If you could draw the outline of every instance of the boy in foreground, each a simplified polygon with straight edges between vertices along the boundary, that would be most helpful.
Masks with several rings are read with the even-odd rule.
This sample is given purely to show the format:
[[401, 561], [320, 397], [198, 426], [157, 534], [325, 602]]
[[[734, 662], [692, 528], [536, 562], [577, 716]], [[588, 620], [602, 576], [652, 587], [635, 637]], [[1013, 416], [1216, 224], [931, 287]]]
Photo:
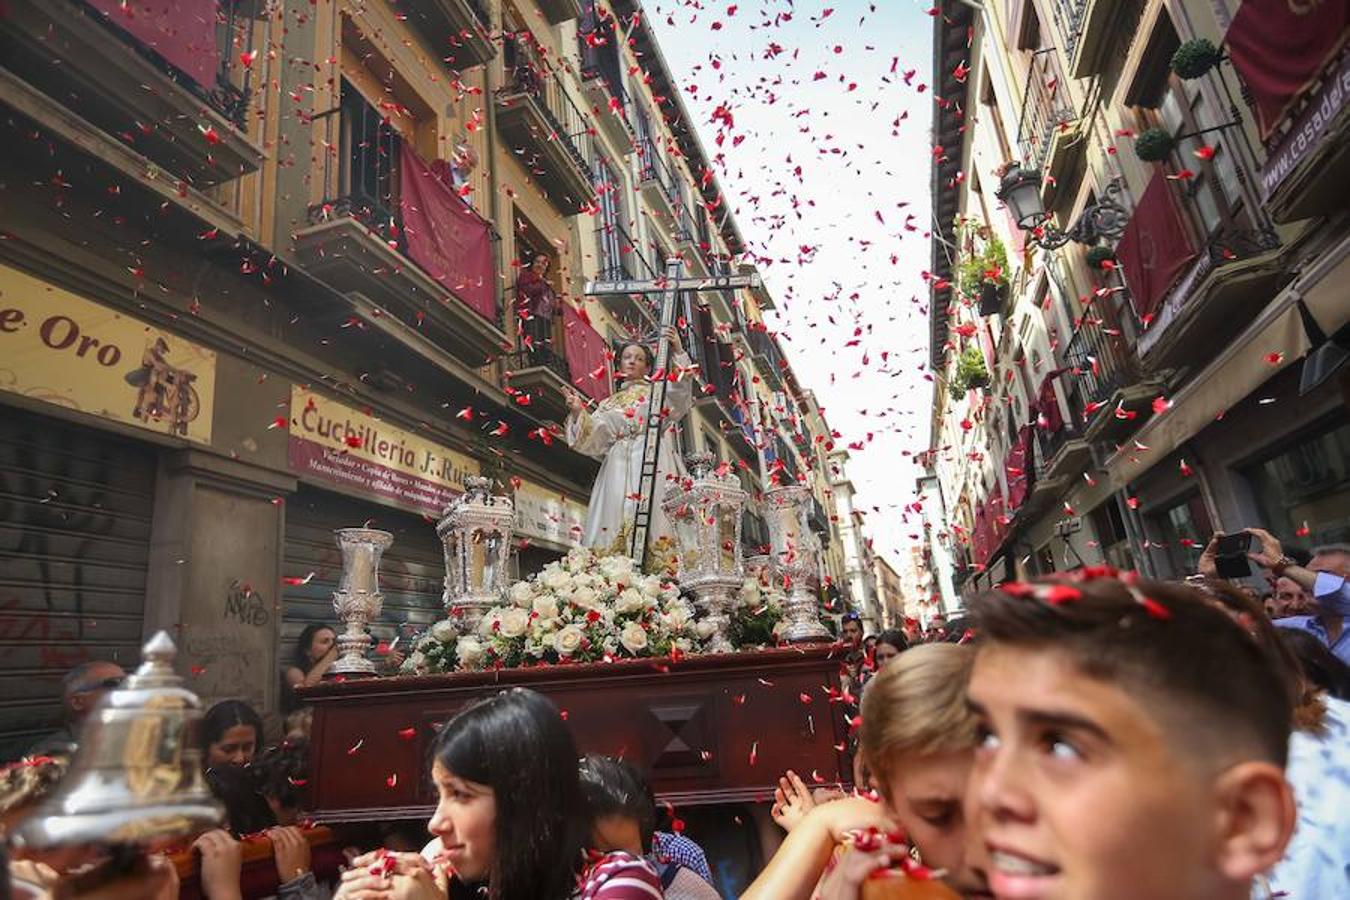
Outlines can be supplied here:
[[1153, 900], [1248, 900], [1254, 879], [1279, 861], [1295, 827], [1294, 798], [1284, 771], [1293, 703], [1274, 660], [1230, 615], [1187, 586], [1146, 581], [1105, 569], [1087, 569], [1064, 581], [1008, 584], [970, 603], [979, 643], [968, 695], [982, 729], [965, 801], [975, 857], [985, 867], [992, 892], [1002, 900], [1146, 898]]

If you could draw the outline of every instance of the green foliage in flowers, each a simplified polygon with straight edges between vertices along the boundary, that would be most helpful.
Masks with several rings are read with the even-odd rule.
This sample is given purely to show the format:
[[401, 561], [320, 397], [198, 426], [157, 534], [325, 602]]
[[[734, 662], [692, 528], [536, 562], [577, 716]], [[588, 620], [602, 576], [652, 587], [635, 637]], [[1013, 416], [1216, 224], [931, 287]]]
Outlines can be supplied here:
[[1093, 246], [1086, 252], [1086, 260], [1090, 268], [1094, 270], [1100, 270], [1104, 261], [1115, 259], [1114, 251], [1110, 248], [1105, 246]]
[[956, 373], [952, 384], [956, 393], [963, 393], [968, 390], [987, 387], [990, 382], [989, 374], [985, 364], [984, 358], [979, 348], [972, 345], [965, 349], [958, 360]]
[[[958, 268], [958, 289], [967, 296], [977, 296], [984, 282], [990, 282], [1000, 285], [1007, 284], [1008, 274], [1008, 260], [1006, 248], [998, 237], [990, 237], [984, 244], [981, 252], [965, 254]], [[994, 277], [989, 273], [998, 273]]]
[[1142, 132], [1136, 137], [1134, 148], [1137, 155], [1144, 162], [1158, 162], [1167, 159], [1176, 142], [1168, 131], [1159, 127], [1154, 127]]
[[772, 646], [778, 644], [778, 631], [782, 621], [784, 597], [782, 593], [749, 577], [738, 592], [735, 607], [732, 611], [729, 633], [730, 642], [739, 649], [755, 647]]
[[1201, 77], [1218, 64], [1222, 57], [1221, 51], [1208, 39], [1200, 38], [1187, 41], [1181, 44], [1172, 57], [1171, 68], [1180, 78], [1189, 80]]

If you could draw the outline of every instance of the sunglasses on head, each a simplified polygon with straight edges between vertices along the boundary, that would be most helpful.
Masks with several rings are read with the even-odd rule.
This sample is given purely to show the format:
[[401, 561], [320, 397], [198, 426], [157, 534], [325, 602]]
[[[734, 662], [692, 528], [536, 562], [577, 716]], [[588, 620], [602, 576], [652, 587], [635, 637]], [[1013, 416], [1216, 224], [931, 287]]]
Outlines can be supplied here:
[[123, 682], [123, 678], [110, 677], [97, 682], [82, 687], [75, 693], [86, 693], [98, 690], [113, 690], [119, 688]]

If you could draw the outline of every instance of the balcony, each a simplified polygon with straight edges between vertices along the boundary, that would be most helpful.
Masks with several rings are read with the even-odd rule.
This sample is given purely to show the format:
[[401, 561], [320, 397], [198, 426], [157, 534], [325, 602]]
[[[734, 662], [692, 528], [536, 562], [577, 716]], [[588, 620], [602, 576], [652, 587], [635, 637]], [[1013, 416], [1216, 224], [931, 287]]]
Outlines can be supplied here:
[[1119, 329], [1104, 328], [1101, 321], [1085, 317], [1074, 331], [1065, 353], [1066, 362], [1072, 369], [1077, 388], [1085, 403], [1083, 435], [1089, 443], [1118, 441], [1139, 427], [1152, 413], [1152, 400], [1162, 392], [1163, 384], [1157, 380], [1144, 378]]
[[1068, 75], [1075, 78], [1085, 78], [1098, 73], [1101, 69], [1105, 50], [1113, 38], [1110, 27], [1113, 15], [1124, 5], [1115, 0], [1051, 0], [1052, 18], [1064, 44], [1066, 59], [1070, 62]]
[[[246, 137], [250, 72], [240, 61], [240, 53], [251, 50], [254, 22], [243, 12], [248, 4], [223, 4], [219, 13], [210, 3], [210, 21], [198, 22], [183, 14], [170, 26], [152, 17], [125, 17], [114, 2], [87, 3], [71, 0], [12, 3], [0, 17], [0, 58], [10, 74], [44, 93], [54, 107], [64, 108], [162, 168], [168, 177], [201, 188], [226, 182], [258, 170], [266, 155]], [[153, 50], [146, 40], [164, 38]]]
[[1078, 129], [1079, 115], [1070, 102], [1067, 85], [1058, 64], [1055, 48], [1046, 48], [1033, 53], [1024, 87], [1017, 141], [1021, 160], [1030, 168], [1042, 171], [1042, 198], [1048, 209], [1057, 182], [1065, 178], [1079, 160], [1086, 142]]
[[1350, 83], [1350, 50], [1345, 50], [1317, 85], [1306, 93], [1267, 144], [1267, 161], [1260, 172], [1259, 179], [1267, 210], [1275, 222], [1285, 223], [1320, 215], [1333, 215], [1344, 208], [1344, 199], [1350, 191], [1350, 93], [1343, 86]]
[[763, 518], [747, 507], [742, 513], [741, 532], [741, 541], [744, 553], [748, 556], [768, 554], [771, 540], [767, 524]]
[[490, 19], [482, 0], [405, 0], [403, 6], [406, 11], [407, 21], [425, 37], [429, 46], [453, 69], [462, 70], [484, 64], [496, 56], [496, 48], [488, 33]]
[[499, 92], [497, 123], [507, 147], [514, 152], [557, 207], [566, 214], [577, 214], [595, 205], [596, 192], [591, 180], [594, 156], [593, 138], [585, 116], [562, 82], [562, 74], [546, 64], [537, 42], [528, 31], [521, 31], [507, 36], [503, 43], [508, 84]]
[[[295, 252], [308, 271], [363, 305], [373, 302], [405, 322], [418, 321], [420, 333], [464, 364], [477, 369], [507, 340], [501, 304], [496, 296], [495, 259], [466, 257], [464, 247], [438, 245], [438, 231], [417, 235], [418, 246], [411, 248], [404, 224], [400, 190], [409, 190], [419, 175], [402, 170], [404, 154], [399, 136], [377, 111], [366, 104], [359, 94], [344, 84], [340, 108], [331, 118], [339, 132], [340, 158], [327, 160], [322, 174], [332, 196], [308, 210], [308, 225], [294, 233]], [[421, 256], [441, 264], [447, 259], [482, 269], [491, 283], [459, 286], [432, 277], [416, 257], [427, 245], [435, 256]], [[469, 298], [491, 306], [491, 313], [469, 306]], [[456, 215], [473, 215], [465, 210], [455, 210]], [[430, 216], [436, 211], [424, 208], [421, 213]]]
[[579, 0], [535, 0], [535, 4], [543, 14], [546, 20], [552, 25], [557, 25], [578, 18], [583, 14]]
[[639, 187], [645, 202], [654, 213], [653, 219], [672, 239], [675, 234], [675, 220], [679, 204], [675, 176], [649, 135], [640, 138], [638, 152], [640, 164], [639, 175]]
[[599, 128], [622, 156], [636, 150], [637, 140], [629, 115], [630, 98], [627, 96], [615, 24], [612, 18], [598, 19], [592, 31], [584, 32], [579, 26], [577, 35], [584, 91]]
[[757, 328], [747, 328], [745, 331], [747, 339], [755, 355], [759, 370], [766, 383], [775, 391], [783, 391], [784, 358], [775, 338]]
[[530, 409], [541, 418], [553, 417], [560, 420], [566, 416], [567, 410], [563, 397], [563, 388], [573, 388], [570, 369], [567, 360], [550, 346], [519, 351], [505, 358], [507, 368], [504, 377], [504, 383], [514, 389], [528, 393], [530, 397]]
[[1283, 251], [1273, 230], [1223, 228], [1210, 238], [1157, 306], [1154, 319], [1139, 337], [1137, 351], [1144, 370], [1150, 371], [1203, 363], [1209, 359], [1250, 321], [1293, 276], [1283, 265]]

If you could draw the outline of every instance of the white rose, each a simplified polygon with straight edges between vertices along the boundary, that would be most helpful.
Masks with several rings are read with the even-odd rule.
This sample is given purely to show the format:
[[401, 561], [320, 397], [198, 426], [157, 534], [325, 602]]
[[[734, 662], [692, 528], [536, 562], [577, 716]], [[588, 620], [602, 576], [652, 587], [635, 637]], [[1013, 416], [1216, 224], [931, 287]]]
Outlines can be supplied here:
[[738, 598], [743, 605], [753, 605], [759, 602], [761, 594], [761, 589], [757, 580], [750, 579], [746, 581], [742, 586], [738, 593]]
[[455, 639], [459, 630], [458, 624], [449, 620], [442, 620], [435, 623], [430, 630], [431, 636], [437, 641], [443, 643], [447, 643]]
[[401, 667], [401, 672], [412, 672], [422, 669], [426, 663], [426, 658], [424, 654], [419, 651], [410, 655], [404, 662]]
[[636, 622], [629, 622], [623, 629], [619, 636], [620, 643], [628, 650], [635, 655], [648, 646], [648, 636], [646, 630]]
[[641, 592], [647, 597], [652, 598], [657, 598], [662, 594], [661, 582], [659, 578], [655, 576], [650, 576], [642, 580], [640, 587]]
[[553, 568], [551, 569], [546, 569], [542, 575], [540, 580], [543, 585], [551, 590], [558, 591], [570, 585], [571, 577], [567, 572], [560, 568]]
[[559, 610], [556, 598], [552, 595], [543, 595], [533, 599], [532, 610], [542, 619], [551, 619], [559, 617]]
[[459, 638], [456, 647], [456, 653], [459, 661], [462, 665], [471, 667], [479, 664], [482, 660], [486, 650], [475, 636], [464, 636]]
[[494, 607], [485, 613], [479, 623], [477, 630], [478, 635], [485, 637], [490, 636], [494, 630], [494, 625], [498, 622], [503, 611], [501, 607]]
[[592, 609], [596, 607], [598, 598], [596, 591], [587, 587], [574, 589], [570, 597], [571, 602], [580, 607], [587, 609]]
[[646, 599], [641, 592], [633, 588], [626, 588], [614, 601], [614, 611], [621, 614], [642, 611], [647, 605]]
[[523, 635], [528, 627], [530, 620], [530, 615], [527, 610], [517, 607], [512, 607], [504, 612], [501, 616], [499, 633], [504, 637], [513, 638]]
[[671, 608], [661, 617], [663, 625], [668, 629], [672, 631], [680, 631], [685, 629], [689, 625], [690, 617], [687, 609], [680, 605], [676, 605]]
[[574, 625], [567, 625], [558, 631], [554, 636], [553, 640], [554, 646], [560, 656], [570, 656], [579, 649], [584, 638], [582, 629]]
[[706, 620], [702, 620], [695, 624], [695, 632], [700, 638], [705, 639], [711, 637], [715, 630], [714, 624]]
[[510, 600], [516, 605], [522, 607], [529, 607], [533, 593], [533, 584], [523, 581], [515, 583], [511, 588], [509, 594]]

